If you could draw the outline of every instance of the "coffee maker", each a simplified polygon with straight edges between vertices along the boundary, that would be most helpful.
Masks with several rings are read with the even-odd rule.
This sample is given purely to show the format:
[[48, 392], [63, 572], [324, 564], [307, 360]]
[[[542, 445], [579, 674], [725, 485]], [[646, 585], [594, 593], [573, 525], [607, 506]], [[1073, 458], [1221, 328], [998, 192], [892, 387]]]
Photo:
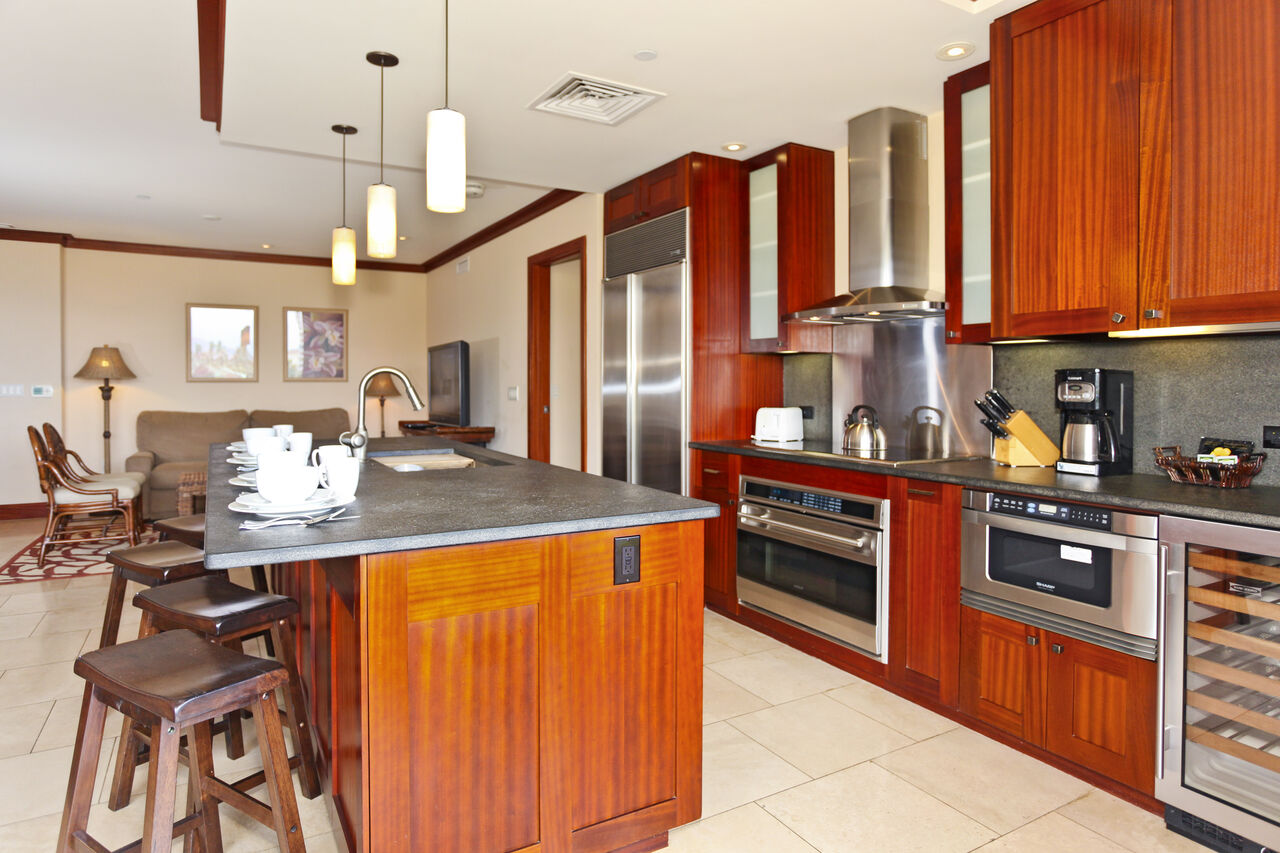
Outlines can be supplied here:
[[1132, 473], [1133, 453], [1133, 372], [1095, 368], [1082, 369], [1060, 369], [1055, 372], [1055, 401], [1060, 414], [1061, 434], [1061, 456], [1056, 466], [1060, 472], [1100, 476]]

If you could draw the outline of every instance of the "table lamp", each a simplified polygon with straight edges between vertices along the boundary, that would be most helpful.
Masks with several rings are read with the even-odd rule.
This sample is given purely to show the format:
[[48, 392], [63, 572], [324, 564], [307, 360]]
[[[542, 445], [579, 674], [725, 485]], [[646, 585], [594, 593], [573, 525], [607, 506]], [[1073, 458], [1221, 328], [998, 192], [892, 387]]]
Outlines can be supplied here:
[[366, 390], [366, 398], [375, 396], [379, 399], [381, 422], [381, 437], [386, 438], [385, 423], [385, 401], [387, 397], [400, 396], [400, 393], [391, 375], [387, 373], [378, 373], [370, 382]]
[[112, 391], [111, 380], [132, 379], [137, 377], [125, 363], [119, 350], [114, 347], [103, 345], [92, 350], [85, 364], [74, 376], [78, 378], [103, 380], [103, 384], [99, 386], [104, 406], [104, 426], [103, 430], [104, 450], [104, 473], [111, 473], [110, 444], [109, 407]]

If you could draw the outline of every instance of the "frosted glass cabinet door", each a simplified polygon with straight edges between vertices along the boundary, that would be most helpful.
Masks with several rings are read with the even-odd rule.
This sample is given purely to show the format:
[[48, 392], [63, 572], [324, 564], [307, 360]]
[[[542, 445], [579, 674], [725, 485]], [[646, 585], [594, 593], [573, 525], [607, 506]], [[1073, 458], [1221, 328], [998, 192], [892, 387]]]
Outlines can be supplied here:
[[779, 338], [778, 213], [778, 166], [774, 164], [749, 172], [749, 338], [754, 339]]
[[992, 211], [990, 91], [989, 65], [985, 63], [950, 77], [944, 85], [946, 170], [946, 242], [947, 342], [968, 343], [990, 340], [992, 267], [991, 263]]

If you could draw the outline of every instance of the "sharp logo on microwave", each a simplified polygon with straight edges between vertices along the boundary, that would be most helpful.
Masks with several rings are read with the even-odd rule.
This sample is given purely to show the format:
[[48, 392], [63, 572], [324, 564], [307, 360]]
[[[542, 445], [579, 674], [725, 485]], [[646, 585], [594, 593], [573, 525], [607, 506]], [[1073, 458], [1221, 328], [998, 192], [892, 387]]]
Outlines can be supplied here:
[[1034, 581], [1035, 585], [1037, 588], [1045, 591], [1052, 592], [1056, 590], [1056, 584], [1052, 584], [1041, 581]]
[[1235, 594], [1247, 597], [1256, 598], [1260, 597], [1263, 590], [1259, 587], [1243, 584], [1232, 580], [1229, 584], [1229, 591]]

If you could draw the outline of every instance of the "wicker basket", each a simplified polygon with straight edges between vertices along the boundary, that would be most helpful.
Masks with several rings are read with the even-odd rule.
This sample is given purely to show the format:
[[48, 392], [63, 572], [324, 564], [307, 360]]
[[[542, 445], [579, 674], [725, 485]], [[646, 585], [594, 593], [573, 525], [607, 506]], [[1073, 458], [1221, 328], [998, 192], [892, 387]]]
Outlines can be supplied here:
[[1240, 456], [1236, 465], [1224, 465], [1219, 463], [1201, 462], [1192, 457], [1182, 455], [1181, 446], [1154, 447], [1157, 465], [1168, 473], [1173, 482], [1222, 488], [1245, 488], [1249, 486], [1253, 478], [1261, 469], [1266, 458], [1266, 452]]

